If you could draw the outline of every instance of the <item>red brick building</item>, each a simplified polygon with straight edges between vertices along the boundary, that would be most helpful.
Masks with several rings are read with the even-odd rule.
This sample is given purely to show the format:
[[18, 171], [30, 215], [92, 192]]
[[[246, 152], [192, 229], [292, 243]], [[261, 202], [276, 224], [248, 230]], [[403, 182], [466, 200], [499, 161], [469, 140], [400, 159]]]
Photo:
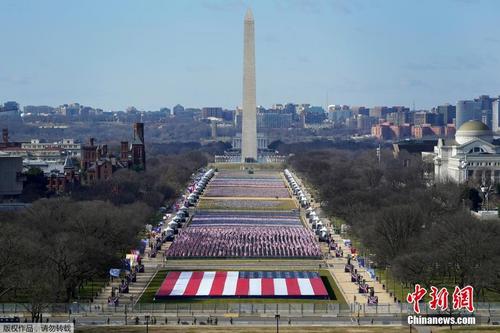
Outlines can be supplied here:
[[59, 193], [69, 192], [80, 185], [80, 175], [76, 171], [72, 158], [68, 155], [64, 164], [63, 174], [58, 174], [52, 173], [48, 178], [47, 189], [54, 192]]
[[146, 157], [144, 139], [144, 123], [135, 123], [132, 143], [129, 145], [128, 141], [120, 141], [120, 152], [118, 158], [108, 152], [108, 145], [95, 145], [95, 138], [90, 138], [89, 143], [81, 147], [81, 162], [80, 162], [82, 177], [82, 182], [86, 184], [90, 184], [105, 180], [110, 178], [114, 171], [125, 168], [131, 168], [138, 171], [146, 169]]

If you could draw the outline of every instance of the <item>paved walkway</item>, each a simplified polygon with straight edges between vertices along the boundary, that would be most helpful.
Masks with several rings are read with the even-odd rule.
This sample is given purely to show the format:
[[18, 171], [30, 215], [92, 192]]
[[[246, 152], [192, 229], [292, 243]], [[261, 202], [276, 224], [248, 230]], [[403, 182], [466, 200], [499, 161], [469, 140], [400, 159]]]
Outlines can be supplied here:
[[[367, 294], [359, 294], [358, 287], [355, 283], [351, 282], [351, 273], [346, 273], [344, 270], [345, 264], [347, 264], [347, 254], [351, 251], [342, 245], [340, 246], [344, 251], [344, 257], [327, 259], [327, 263], [329, 267], [329, 271], [334, 275], [340, 288], [342, 289], [348, 303], [352, 303], [357, 302], [363, 304], [367, 304]], [[351, 263], [358, 272], [370, 287], [374, 287], [375, 293], [379, 300], [379, 304], [389, 304], [394, 303], [394, 301], [387, 291], [382, 288], [382, 284], [374, 279], [372, 279], [369, 273], [355, 261], [351, 260]], [[335, 243], [342, 244], [342, 238], [338, 235], [334, 235]]]

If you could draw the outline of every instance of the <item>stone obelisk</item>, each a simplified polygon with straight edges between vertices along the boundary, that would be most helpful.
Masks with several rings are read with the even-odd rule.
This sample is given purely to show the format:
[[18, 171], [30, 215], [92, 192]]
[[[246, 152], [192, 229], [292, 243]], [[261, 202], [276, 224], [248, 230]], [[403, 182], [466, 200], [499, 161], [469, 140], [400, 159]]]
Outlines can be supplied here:
[[242, 137], [241, 150], [242, 164], [246, 161], [257, 160], [257, 135], [256, 112], [256, 89], [255, 66], [255, 52], [254, 29], [254, 20], [252, 10], [248, 9], [245, 16], [244, 23], [244, 53], [243, 76], [243, 100], [242, 123]]

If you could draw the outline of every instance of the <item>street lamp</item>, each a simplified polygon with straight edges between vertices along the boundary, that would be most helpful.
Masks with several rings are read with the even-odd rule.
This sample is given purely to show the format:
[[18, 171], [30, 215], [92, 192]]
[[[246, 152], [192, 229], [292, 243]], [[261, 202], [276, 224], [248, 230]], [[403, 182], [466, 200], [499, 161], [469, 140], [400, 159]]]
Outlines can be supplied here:
[[403, 282], [401, 282], [401, 292], [400, 307], [400, 313], [402, 313], [403, 303], [404, 292], [403, 287]]
[[280, 314], [275, 314], [276, 324], [276, 332], [279, 333], [279, 326]]
[[148, 327], [149, 323], [150, 315], [145, 315], [146, 325], [146, 333], [148, 333]]

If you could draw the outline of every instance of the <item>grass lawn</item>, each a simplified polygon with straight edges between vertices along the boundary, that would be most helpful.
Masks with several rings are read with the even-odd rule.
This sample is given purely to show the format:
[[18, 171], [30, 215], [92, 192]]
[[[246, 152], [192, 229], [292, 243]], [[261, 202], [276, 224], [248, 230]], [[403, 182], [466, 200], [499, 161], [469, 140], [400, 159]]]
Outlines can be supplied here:
[[97, 279], [97, 278], [92, 281], [87, 281], [89, 282], [84, 283], [83, 287], [77, 291], [77, 297], [79, 296], [80, 301], [81, 300], [90, 300], [92, 298], [92, 292], [94, 293], [94, 298], [96, 294], [96, 293], [101, 291], [102, 287], [103, 289], [108, 281], [108, 279], [107, 278], [103, 278]]
[[138, 302], [143, 304], [160, 303], [191, 303], [208, 304], [243, 303], [313, 303], [334, 303], [347, 304], [331, 275], [327, 270], [320, 270], [319, 272], [331, 299], [330, 300], [312, 299], [289, 299], [271, 298], [267, 299], [255, 298], [229, 298], [186, 299], [182, 299], [168, 300], [170, 299], [153, 300], [156, 293], [162, 283], [168, 272], [168, 270], [160, 270], [153, 278]]
[[347, 304], [347, 303], [343, 296], [341, 292], [330, 273], [328, 270], [320, 270], [319, 272], [331, 299], [335, 301], [337, 303], [343, 304]]
[[375, 269], [376, 276], [378, 276], [382, 284], [385, 284], [386, 288], [390, 292], [392, 292], [397, 299], [406, 303], [406, 296], [410, 293], [414, 291], [411, 287], [406, 287], [397, 280], [392, 278], [392, 275], [390, 271], [382, 269]]

